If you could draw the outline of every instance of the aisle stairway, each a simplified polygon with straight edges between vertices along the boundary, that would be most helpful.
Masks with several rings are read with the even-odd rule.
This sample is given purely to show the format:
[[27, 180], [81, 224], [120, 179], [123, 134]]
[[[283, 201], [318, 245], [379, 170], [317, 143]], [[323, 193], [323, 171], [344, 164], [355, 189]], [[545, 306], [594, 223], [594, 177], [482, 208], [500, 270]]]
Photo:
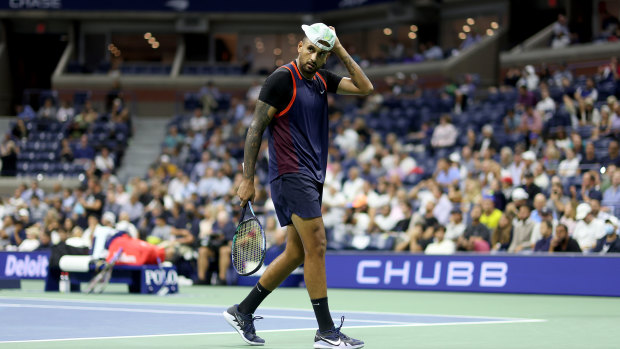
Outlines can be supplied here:
[[164, 139], [166, 131], [166, 126], [170, 119], [158, 117], [135, 117], [133, 125], [134, 129], [134, 133], [117, 174], [118, 178], [122, 181], [128, 180], [135, 176], [141, 177], [145, 175], [149, 166], [155, 162], [161, 151], [161, 144]]

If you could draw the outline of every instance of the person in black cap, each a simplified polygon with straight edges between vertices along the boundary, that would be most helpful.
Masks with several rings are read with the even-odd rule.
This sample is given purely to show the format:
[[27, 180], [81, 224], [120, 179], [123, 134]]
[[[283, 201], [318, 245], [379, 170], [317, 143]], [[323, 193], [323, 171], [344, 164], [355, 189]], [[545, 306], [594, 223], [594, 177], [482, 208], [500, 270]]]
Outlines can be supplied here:
[[525, 182], [522, 186], [522, 187], [526, 192], [528, 195], [528, 205], [531, 206], [533, 205], [533, 200], [536, 195], [542, 192], [542, 190], [535, 184], [534, 183], [534, 176], [532, 172], [528, 171], [527, 171], [524, 176]]

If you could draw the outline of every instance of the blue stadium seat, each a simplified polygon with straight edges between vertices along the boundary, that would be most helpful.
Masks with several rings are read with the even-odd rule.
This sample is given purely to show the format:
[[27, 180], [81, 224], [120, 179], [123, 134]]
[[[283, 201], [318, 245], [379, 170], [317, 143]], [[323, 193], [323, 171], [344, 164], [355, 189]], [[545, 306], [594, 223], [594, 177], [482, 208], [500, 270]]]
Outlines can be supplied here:
[[198, 75], [198, 68], [194, 66], [184, 66], [182, 69], [181, 73], [184, 75]]
[[95, 73], [102, 74], [107, 74], [109, 71], [111, 66], [110, 62], [104, 61], [97, 66]]
[[84, 105], [86, 101], [90, 99], [91, 95], [91, 91], [78, 91], [74, 93], [73, 100], [73, 105], [75, 109], [80, 108]]
[[83, 66], [77, 61], [70, 61], [67, 65], [67, 72], [70, 73], [82, 73], [83, 71]]

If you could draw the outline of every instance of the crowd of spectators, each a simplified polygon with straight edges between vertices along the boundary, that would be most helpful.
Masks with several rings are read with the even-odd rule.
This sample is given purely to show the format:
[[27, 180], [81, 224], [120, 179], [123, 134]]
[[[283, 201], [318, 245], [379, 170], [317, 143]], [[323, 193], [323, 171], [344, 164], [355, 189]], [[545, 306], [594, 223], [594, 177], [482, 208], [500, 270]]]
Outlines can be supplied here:
[[[615, 42], [620, 41], [620, 30], [618, 18], [604, 8], [599, 8], [598, 18], [595, 25], [596, 29], [594, 35], [590, 35], [586, 36], [587, 31], [579, 31], [572, 29], [568, 19], [564, 13], [559, 13], [556, 20], [553, 24], [549, 46], [552, 48], [561, 48], [569, 46], [573, 44], [592, 42], [596, 43]], [[573, 25], [577, 26], [580, 20], [576, 20]]]
[[[620, 105], [613, 93], [597, 91], [599, 84], [619, 79], [617, 74], [574, 78], [565, 66], [546, 73], [529, 66], [516, 78], [508, 73], [504, 85], [485, 91], [486, 97], [476, 97], [476, 85], [470, 78], [434, 91], [422, 88], [415, 80], [392, 79], [388, 90], [362, 100], [330, 96], [330, 145], [322, 208], [329, 249], [375, 249], [447, 254], [459, 251], [522, 253], [545, 252], [578, 252], [597, 253], [620, 252], [620, 241], [617, 237], [620, 211]], [[36, 180], [15, 190], [14, 195], [1, 201], [0, 249], [41, 250], [62, 242], [90, 248], [98, 226], [114, 227], [135, 237], [167, 247], [168, 258], [176, 263], [181, 272], [201, 283], [226, 283], [231, 241], [240, 212], [236, 189], [240, 179], [245, 133], [253, 114], [254, 86], [245, 98], [230, 98], [209, 84], [201, 92], [204, 103], [170, 120], [159, 158], [143, 177], [120, 183], [110, 168], [112, 162], [104, 148], [86, 171], [82, 186], [71, 189], [58, 184], [44, 193]], [[267, 141], [263, 141], [257, 163], [255, 210], [266, 229], [270, 251], [282, 251], [286, 233], [277, 223], [267, 181]], [[87, 137], [81, 136], [82, 147], [88, 147]]]
[[122, 92], [115, 90], [108, 95], [109, 101], [98, 111], [91, 100], [86, 100], [75, 108], [66, 100], [60, 100], [56, 96], [43, 99], [40, 107], [36, 113], [29, 105], [16, 105], [17, 120], [13, 123], [0, 148], [0, 152], [3, 159], [2, 174], [7, 176], [24, 175], [28, 176], [37, 171], [53, 175], [69, 172], [68, 169], [77, 169], [68, 175], [76, 175], [89, 167], [95, 167], [97, 171], [114, 173], [121, 160], [132, 132], [132, 124], [129, 109], [124, 100]]

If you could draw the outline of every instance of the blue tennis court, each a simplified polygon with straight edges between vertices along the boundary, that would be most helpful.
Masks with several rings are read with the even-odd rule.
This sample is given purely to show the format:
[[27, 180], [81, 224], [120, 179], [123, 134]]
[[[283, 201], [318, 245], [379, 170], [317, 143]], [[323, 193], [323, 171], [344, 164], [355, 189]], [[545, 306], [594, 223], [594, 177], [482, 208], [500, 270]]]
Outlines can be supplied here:
[[[148, 337], [210, 335], [221, 334], [237, 336], [223, 319], [221, 314], [228, 305], [174, 304], [175, 300], [180, 301], [188, 301], [182, 296], [170, 296], [165, 298], [166, 303], [158, 304], [159, 297], [141, 297], [140, 302], [112, 301], [100, 300], [101, 296], [90, 296], [92, 300], [84, 299], [74, 299], [15, 297], [0, 297], [0, 329], [0, 344], [19, 343], [38, 343], [66, 341], [143, 338]], [[515, 318], [398, 313], [347, 310], [333, 312], [346, 315], [346, 329], [358, 328], [401, 327], [536, 322], [542, 320]], [[265, 318], [256, 323], [260, 332], [315, 331], [316, 321], [312, 310], [267, 307], [261, 309], [255, 314]], [[231, 337], [230, 342], [238, 344], [237, 338]], [[66, 296], [83, 296], [78, 294]]]
[[[373, 290], [330, 289], [329, 297], [335, 324], [340, 325], [340, 316], [346, 316], [343, 329], [347, 335], [364, 340], [367, 348], [412, 349], [488, 349], [555, 348], [560, 342], [563, 349], [603, 348], [617, 348], [616, 338], [608, 335], [617, 327], [618, 298], [433, 292]], [[101, 294], [43, 292], [43, 282], [24, 280], [21, 290], [0, 290], [0, 348], [33, 349], [63, 349], [192, 348], [209, 349], [250, 348], [224, 320], [221, 314], [226, 308], [246, 296], [250, 287], [184, 286], [178, 294], [164, 296], [128, 294], [126, 285], [112, 284]], [[257, 333], [266, 341], [265, 349], [311, 349], [317, 325], [305, 288], [280, 288], [265, 300], [255, 315], [265, 318], [256, 322]]]
[[[181, 336], [185, 335], [234, 333], [221, 315], [227, 306], [197, 305], [152, 304], [121, 302], [0, 297], [0, 329], [0, 343], [33, 342], [86, 339], [127, 338], [149, 336]], [[349, 311], [345, 311], [347, 328], [454, 325], [531, 322], [541, 321], [534, 319], [523, 319], [469, 316], [458, 316]], [[312, 310], [267, 308], [262, 308], [256, 314], [264, 317], [259, 324], [261, 332], [315, 330], [316, 321]]]

